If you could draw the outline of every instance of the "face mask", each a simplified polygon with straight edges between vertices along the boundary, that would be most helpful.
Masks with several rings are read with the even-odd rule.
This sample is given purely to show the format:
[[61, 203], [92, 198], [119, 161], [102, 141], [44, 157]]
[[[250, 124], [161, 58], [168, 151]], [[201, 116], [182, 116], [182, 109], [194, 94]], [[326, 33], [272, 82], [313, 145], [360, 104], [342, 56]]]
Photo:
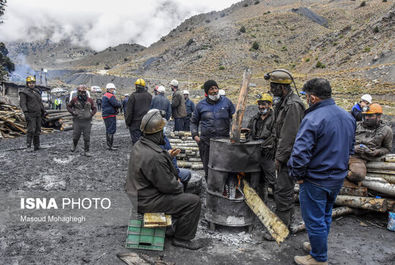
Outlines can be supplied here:
[[370, 127], [371, 128], [376, 126], [377, 124], [377, 120], [375, 119], [365, 119], [363, 122], [363, 123], [366, 127]]
[[218, 94], [214, 95], [208, 95], [209, 99], [213, 101], [218, 101], [220, 97], [220, 95]]
[[269, 110], [265, 108], [263, 109], [259, 108], [259, 114], [263, 115], [267, 113], [268, 111]]
[[113, 92], [114, 96], [116, 94], [116, 90], [114, 90]]
[[278, 104], [281, 100], [281, 97], [279, 96], [274, 96], [273, 98], [273, 102], [274, 104]]
[[367, 112], [368, 111], [368, 107], [366, 106], [362, 108], [363, 112]]

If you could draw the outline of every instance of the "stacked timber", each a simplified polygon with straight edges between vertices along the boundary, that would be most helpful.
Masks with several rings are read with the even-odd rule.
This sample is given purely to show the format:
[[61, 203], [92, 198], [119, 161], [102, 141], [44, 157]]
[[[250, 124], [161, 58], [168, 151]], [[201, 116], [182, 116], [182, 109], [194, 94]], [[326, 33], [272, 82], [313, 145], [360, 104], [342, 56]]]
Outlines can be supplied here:
[[22, 111], [18, 107], [11, 105], [0, 103], [0, 133], [2, 138], [14, 138], [26, 134], [26, 121]]
[[72, 128], [72, 115], [66, 110], [47, 110], [48, 115], [44, 118], [43, 122], [45, 127], [53, 128], [59, 130], [64, 131], [73, 129]]
[[203, 163], [202, 165], [199, 152], [199, 148], [197, 144], [191, 137], [191, 133], [182, 131], [176, 131], [171, 133], [168, 137], [170, 143], [172, 148], [181, 150], [180, 154], [178, 154], [176, 158], [177, 160], [177, 165], [181, 168], [189, 168], [193, 170], [199, 170], [203, 169]]
[[395, 154], [388, 154], [379, 161], [369, 162], [366, 164], [367, 170], [367, 175], [363, 181], [357, 185], [346, 181], [339, 195], [336, 200], [336, 205], [348, 206], [354, 208], [369, 210], [378, 212], [395, 211]]

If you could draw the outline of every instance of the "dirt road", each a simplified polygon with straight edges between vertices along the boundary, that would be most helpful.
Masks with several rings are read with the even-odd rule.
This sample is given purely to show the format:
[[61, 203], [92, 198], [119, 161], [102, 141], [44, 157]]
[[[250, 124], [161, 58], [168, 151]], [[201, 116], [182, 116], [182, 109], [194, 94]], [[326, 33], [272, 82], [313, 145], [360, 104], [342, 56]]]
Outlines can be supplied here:
[[[115, 142], [121, 148], [114, 153], [105, 149], [105, 131], [101, 121], [95, 121], [92, 130], [92, 158], [81, 156], [82, 149], [73, 153], [69, 152], [72, 132], [61, 132], [41, 136], [42, 145], [47, 148], [35, 153], [18, 149], [24, 147], [25, 137], [0, 142], [1, 179], [0, 192], [0, 264], [124, 264], [117, 258], [116, 253], [131, 251], [124, 248], [130, 204], [123, 190], [127, 170], [128, 154], [131, 146], [129, 135], [123, 122], [119, 122]], [[202, 217], [197, 236], [209, 238], [211, 242], [208, 246], [198, 251], [191, 251], [173, 247], [167, 239], [164, 252], [138, 251], [153, 260], [160, 259], [178, 264], [293, 264], [293, 255], [303, 254], [301, 245], [307, 238], [306, 232], [292, 236], [280, 246], [273, 242], [262, 242], [257, 229], [249, 235], [243, 228], [233, 229], [221, 227], [215, 232], [209, 232], [205, 221]], [[329, 238], [329, 250], [330, 264], [392, 264], [395, 259], [395, 234], [386, 230], [386, 215], [373, 215], [342, 217], [334, 220]], [[47, 199], [44, 210], [42, 205], [28, 203], [26, 198]], [[49, 202], [52, 197], [55, 202], [57, 209]], [[21, 204], [21, 197], [25, 199]], [[96, 206], [93, 199], [97, 199]]]

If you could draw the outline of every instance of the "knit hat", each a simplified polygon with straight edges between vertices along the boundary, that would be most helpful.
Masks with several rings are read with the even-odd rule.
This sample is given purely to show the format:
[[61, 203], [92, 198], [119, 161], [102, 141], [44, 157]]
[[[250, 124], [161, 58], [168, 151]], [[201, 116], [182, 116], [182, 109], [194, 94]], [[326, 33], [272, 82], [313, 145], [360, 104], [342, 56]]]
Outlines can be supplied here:
[[217, 81], [211, 80], [209, 80], [205, 82], [203, 86], [205, 93], [207, 94], [209, 89], [213, 86], [219, 87], [218, 86], [216, 82]]

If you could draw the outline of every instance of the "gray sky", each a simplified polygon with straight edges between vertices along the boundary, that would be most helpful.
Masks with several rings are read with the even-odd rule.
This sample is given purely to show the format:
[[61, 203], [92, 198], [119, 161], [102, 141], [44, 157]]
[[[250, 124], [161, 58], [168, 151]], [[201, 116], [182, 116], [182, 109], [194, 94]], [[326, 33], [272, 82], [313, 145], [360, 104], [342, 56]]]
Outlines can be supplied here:
[[32, 41], [49, 38], [56, 42], [69, 36], [74, 43], [100, 50], [123, 43], [132, 42], [147, 46], [159, 39], [187, 18], [203, 12], [218, 11], [226, 8], [239, 1], [235, 0], [106, 0], [9, 0], [6, 9], [6, 14], [1, 18], [5, 21], [0, 26], [0, 41]]

